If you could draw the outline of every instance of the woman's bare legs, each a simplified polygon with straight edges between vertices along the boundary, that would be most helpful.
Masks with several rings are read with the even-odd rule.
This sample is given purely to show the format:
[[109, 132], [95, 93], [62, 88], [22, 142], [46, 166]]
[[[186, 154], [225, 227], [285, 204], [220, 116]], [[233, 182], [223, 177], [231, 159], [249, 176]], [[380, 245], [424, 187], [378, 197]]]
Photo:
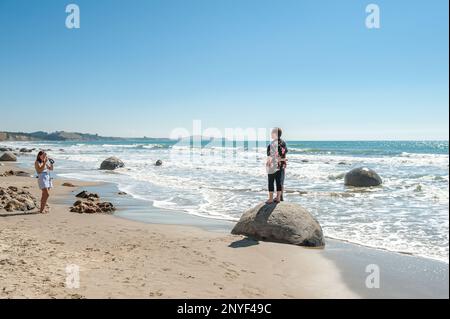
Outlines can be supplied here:
[[43, 189], [42, 191], [41, 204], [40, 209], [40, 213], [44, 213], [46, 207], [47, 201], [50, 195], [49, 194], [49, 189]]

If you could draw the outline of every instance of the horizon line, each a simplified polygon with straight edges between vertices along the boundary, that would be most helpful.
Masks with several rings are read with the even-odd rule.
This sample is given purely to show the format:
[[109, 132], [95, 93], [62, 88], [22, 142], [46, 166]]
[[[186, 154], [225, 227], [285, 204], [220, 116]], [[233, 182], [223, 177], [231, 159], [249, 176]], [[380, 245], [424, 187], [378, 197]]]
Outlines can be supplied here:
[[[221, 139], [226, 139], [225, 135], [221, 137], [216, 137], [204, 135], [193, 135], [180, 137], [176, 139], [168, 137], [151, 137], [144, 135], [140, 137], [134, 136], [109, 136], [96, 133], [91, 133], [60, 130], [49, 132], [41, 130], [27, 132], [21, 131], [0, 131], [0, 133], [13, 134], [31, 134], [41, 132], [48, 134], [61, 133], [79, 134], [96, 136], [98, 137], [97, 141], [119, 139], [126, 140], [142, 140], [163, 139], [173, 141], [195, 137], [202, 137], [202, 140]], [[449, 137], [445, 138], [434, 138], [412, 139], [407, 139], [403, 138], [399, 139], [391, 138], [375, 139], [351, 139], [353, 138], [345, 139], [313, 139], [291, 138], [286, 138], [285, 141], [312, 142], [384, 142], [394, 141], [401, 142], [449, 142]], [[254, 139], [234, 139], [231, 141], [266, 141], [270, 140], [270, 137], [264, 140]], [[58, 140], [38, 139], [34, 141], [77, 141], [76, 139]], [[21, 142], [18, 140], [0, 140], [0, 142]], [[29, 142], [31, 141], [20, 141], [22, 142]]]

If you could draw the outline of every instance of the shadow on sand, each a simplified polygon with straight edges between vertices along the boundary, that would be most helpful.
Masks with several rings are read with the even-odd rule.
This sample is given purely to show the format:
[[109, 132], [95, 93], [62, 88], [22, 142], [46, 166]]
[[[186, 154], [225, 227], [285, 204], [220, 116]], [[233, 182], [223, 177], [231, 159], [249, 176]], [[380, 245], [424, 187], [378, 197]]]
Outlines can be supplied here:
[[0, 217], [6, 217], [19, 216], [36, 215], [40, 215], [40, 213], [36, 211], [34, 212], [23, 212], [5, 213], [0, 213]]
[[253, 239], [248, 237], [232, 242], [228, 247], [233, 248], [243, 248], [258, 245], [259, 243], [259, 241]]

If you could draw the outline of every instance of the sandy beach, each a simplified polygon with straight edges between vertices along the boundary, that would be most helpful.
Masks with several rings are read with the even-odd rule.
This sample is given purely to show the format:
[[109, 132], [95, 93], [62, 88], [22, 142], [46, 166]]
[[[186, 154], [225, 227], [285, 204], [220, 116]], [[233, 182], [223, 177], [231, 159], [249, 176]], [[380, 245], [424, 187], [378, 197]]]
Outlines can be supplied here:
[[[329, 239], [324, 249], [315, 249], [283, 244], [263, 242], [229, 234], [234, 223], [157, 210], [149, 210], [145, 203], [127, 196], [120, 196], [116, 187], [106, 184], [56, 178], [50, 201], [51, 212], [47, 214], [0, 211], [0, 298], [448, 298], [448, 264], [430, 259], [374, 249]], [[70, 212], [70, 207], [81, 190], [95, 191], [104, 200], [111, 201], [118, 209], [115, 214], [81, 214]], [[27, 190], [38, 199], [40, 194], [35, 177], [11, 176], [0, 176], [0, 189], [12, 186]], [[377, 289], [368, 289], [366, 285], [366, 266], [377, 264], [381, 270], [381, 286]], [[74, 266], [79, 268], [79, 287], [71, 287], [67, 270]], [[0, 165], [0, 175], [9, 170], [25, 170], [13, 162]], [[62, 183], [71, 183], [77, 187], [64, 187]], [[141, 218], [144, 211], [146, 218]]]
[[[323, 250], [302, 248], [297, 246], [262, 242], [253, 242], [240, 236], [234, 236], [221, 232], [212, 232], [193, 227], [141, 223], [105, 215], [91, 215], [70, 213], [68, 202], [75, 199], [75, 192], [93, 184], [71, 181], [78, 188], [62, 187], [62, 183], [67, 181], [57, 179], [50, 201], [51, 212], [47, 214], [2, 213], [0, 219], [0, 298], [359, 298], [358, 294], [354, 292], [344, 283], [339, 270], [334, 263], [322, 255]], [[39, 196], [36, 179], [28, 177], [0, 177], [0, 187], [28, 187], [33, 195]], [[78, 265], [80, 270], [80, 288], [70, 290], [66, 285], [66, 267], [70, 265]], [[0, 167], [0, 174], [15, 167], [11, 163]]]
[[0, 52], [1, 121], [0, 130], [0, 299], [157, 299], [150, 304], [186, 302], [210, 297], [216, 305], [227, 299], [286, 299], [300, 315], [296, 299], [449, 299], [450, 214], [448, 23], [449, 1], [420, 2], [382, 1], [373, 4], [368, 1], [147, 1], [41, 1], [38, 5], [22, 0], [0, 0], [0, 18], [5, 46]]

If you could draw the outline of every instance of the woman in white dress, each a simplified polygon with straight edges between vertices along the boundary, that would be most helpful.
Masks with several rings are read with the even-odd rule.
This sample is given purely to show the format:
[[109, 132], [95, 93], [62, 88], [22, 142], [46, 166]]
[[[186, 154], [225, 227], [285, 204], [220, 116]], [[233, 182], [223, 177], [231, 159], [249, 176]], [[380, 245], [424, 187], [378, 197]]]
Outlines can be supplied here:
[[50, 195], [49, 192], [52, 187], [52, 180], [49, 172], [53, 170], [53, 164], [44, 151], [40, 151], [37, 156], [35, 163], [35, 169], [38, 175], [38, 185], [42, 192], [41, 200], [40, 213], [48, 213], [48, 210], [46, 208], [47, 201]]

